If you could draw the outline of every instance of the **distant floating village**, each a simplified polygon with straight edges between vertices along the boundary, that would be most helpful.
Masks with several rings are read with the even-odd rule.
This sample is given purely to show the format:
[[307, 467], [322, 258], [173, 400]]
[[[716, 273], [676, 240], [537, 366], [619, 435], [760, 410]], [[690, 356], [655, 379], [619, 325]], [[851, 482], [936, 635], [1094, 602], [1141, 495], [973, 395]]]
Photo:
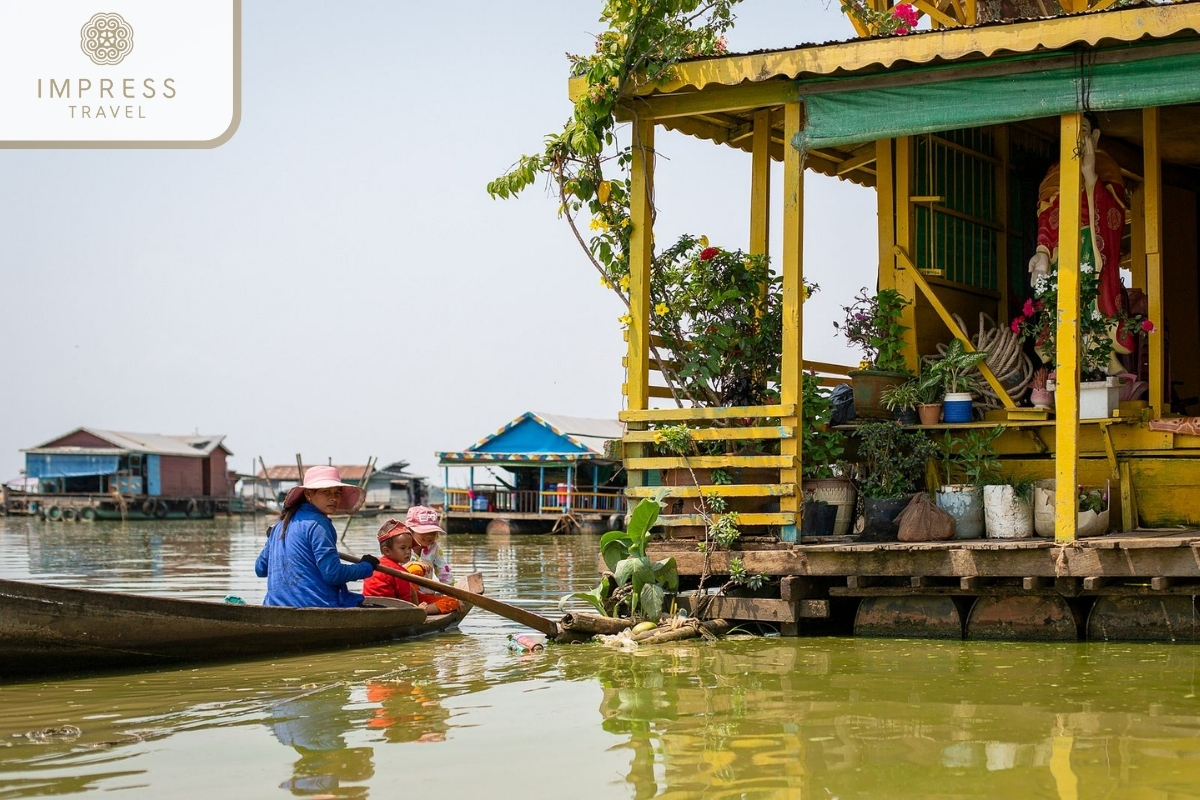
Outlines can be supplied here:
[[[481, 438], [467, 449], [437, 452], [445, 487], [450, 487], [453, 468], [458, 486], [444, 489], [431, 485], [427, 477], [408, 473], [409, 461], [398, 460], [378, 468], [375, 462], [336, 465], [343, 480], [364, 487], [366, 499], [355, 515], [366, 516], [402, 512], [414, 504], [438, 507], [449, 532], [501, 533], [598, 532], [621, 526], [626, 511], [624, 476], [617, 447], [624, 427], [616, 421], [527, 412]], [[26, 449], [24, 473], [0, 486], [0, 513], [58, 522], [125, 520], [205, 519], [220, 515], [277, 513], [282, 496], [299, 483], [303, 463], [268, 465], [259, 457], [256, 471], [241, 474], [228, 466], [232, 454], [223, 435], [160, 435], [87, 428], [79, 428]]]

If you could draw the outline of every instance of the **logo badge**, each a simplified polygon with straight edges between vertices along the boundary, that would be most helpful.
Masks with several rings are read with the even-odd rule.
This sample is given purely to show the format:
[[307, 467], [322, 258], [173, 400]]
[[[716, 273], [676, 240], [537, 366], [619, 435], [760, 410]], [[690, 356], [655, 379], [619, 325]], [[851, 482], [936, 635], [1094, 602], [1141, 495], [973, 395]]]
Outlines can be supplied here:
[[118, 65], [133, 49], [133, 29], [118, 13], [96, 13], [81, 29], [81, 49], [97, 65]]

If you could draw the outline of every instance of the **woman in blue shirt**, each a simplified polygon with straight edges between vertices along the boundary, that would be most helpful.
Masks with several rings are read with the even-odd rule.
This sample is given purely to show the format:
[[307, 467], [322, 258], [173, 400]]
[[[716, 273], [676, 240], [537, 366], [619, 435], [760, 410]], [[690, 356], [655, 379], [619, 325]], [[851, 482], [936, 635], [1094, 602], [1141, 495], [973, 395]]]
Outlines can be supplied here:
[[268, 581], [263, 605], [299, 607], [355, 607], [362, 603], [363, 595], [349, 591], [346, 583], [367, 578], [379, 562], [375, 556], [365, 554], [359, 564], [343, 564], [336, 548], [336, 533], [329, 516], [336, 512], [353, 510], [361, 500], [363, 492], [357, 487], [342, 482], [337, 469], [331, 466], [317, 466], [306, 470], [303, 483], [288, 492], [280, 519], [270, 530], [267, 542], [256, 561], [255, 573]]

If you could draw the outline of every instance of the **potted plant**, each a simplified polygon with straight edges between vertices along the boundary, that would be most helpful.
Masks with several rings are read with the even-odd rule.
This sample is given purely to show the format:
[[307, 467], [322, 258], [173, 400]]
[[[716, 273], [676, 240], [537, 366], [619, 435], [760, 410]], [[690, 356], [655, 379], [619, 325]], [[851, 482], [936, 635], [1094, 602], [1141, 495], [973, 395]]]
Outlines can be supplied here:
[[922, 393], [919, 380], [914, 377], [904, 382], [887, 388], [881, 394], [881, 403], [883, 407], [893, 412], [894, 419], [902, 425], [916, 425], [919, 421], [917, 408], [922, 401]]
[[822, 499], [815, 497], [811, 492], [805, 492], [802, 513], [801, 538], [815, 538], [829, 536], [834, 534], [837, 513], [838, 507]]
[[854, 436], [858, 443], [859, 490], [863, 500], [866, 523], [862, 537], [869, 541], [887, 541], [895, 539], [898, 530], [894, 520], [922, 485], [928, 460], [936, 456], [937, 448], [923, 432], [916, 430], [905, 430], [893, 421], [866, 422], [855, 429]]
[[[1077, 487], [1077, 521], [1076, 534], [1079, 538], [1107, 534], [1111, 507], [1108, 481], [1102, 486], [1087, 486], [1081, 485]], [[1045, 479], [1033, 482], [1034, 530], [1038, 536], [1053, 538], [1055, 534], [1055, 509], [1056, 479]]]
[[1053, 409], [1054, 397], [1048, 387], [1048, 370], [1044, 367], [1040, 367], [1033, 372], [1030, 384], [1030, 402], [1036, 408], [1048, 410]]
[[865, 419], [890, 419], [891, 413], [882, 406], [881, 392], [904, 381], [910, 374], [903, 354], [904, 344], [903, 335], [909, 328], [899, 323], [903, 310], [910, 302], [894, 289], [882, 289], [871, 297], [863, 287], [850, 306], [842, 306], [846, 316], [843, 323], [833, 323], [849, 342], [859, 348], [864, 356], [864, 368], [848, 372], [853, 384], [856, 416]]
[[937, 505], [951, 514], [956, 520], [955, 539], [977, 539], [984, 535], [983, 486], [997, 478], [1000, 465], [992, 444], [1003, 432], [1001, 425], [989, 430], [972, 429], [958, 436], [947, 431], [939, 447], [944, 468], [946, 481], [938, 490], [936, 497]]
[[942, 357], [930, 360], [923, 383], [926, 388], [939, 387], [943, 393], [943, 415], [946, 423], [970, 422], [973, 418], [973, 393], [979, 392], [976, 377], [978, 365], [988, 358], [988, 352], [967, 350], [962, 340], [956, 338], [946, 347]]
[[830, 428], [832, 405], [828, 392], [820, 385], [820, 380], [814, 372], [806, 372], [802, 377], [801, 456], [802, 489], [806, 497], [826, 503], [835, 509], [834, 535], [847, 535], [853, 522], [856, 493], [855, 486], [839, 465], [845, 451], [846, 436], [840, 431]]
[[1007, 483], [986, 485], [983, 489], [983, 497], [986, 537], [993, 539], [1019, 539], [1030, 538], [1033, 534], [1033, 513], [1031, 504], [1033, 484], [1032, 480], [1012, 478]]

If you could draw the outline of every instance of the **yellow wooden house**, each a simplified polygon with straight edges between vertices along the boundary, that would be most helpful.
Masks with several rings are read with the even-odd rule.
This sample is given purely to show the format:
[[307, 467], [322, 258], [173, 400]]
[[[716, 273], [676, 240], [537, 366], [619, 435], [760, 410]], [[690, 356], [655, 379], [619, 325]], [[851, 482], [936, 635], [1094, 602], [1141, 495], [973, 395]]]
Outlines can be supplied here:
[[[690, 467], [759, 467], [778, 471], [778, 481], [671, 489], [674, 499], [707, 494], [778, 497], [778, 510], [740, 515], [742, 525], [796, 543], [801, 507], [799, 430], [802, 369], [837, 372], [837, 366], [805, 362], [802, 332], [804, 169], [875, 188], [878, 212], [878, 288], [895, 288], [914, 302], [906, 312], [908, 364], [954, 337], [969, 338], [954, 318], [974, 319], [983, 311], [1003, 326], [1019, 306], [1036, 226], [1038, 175], [1031, 178], [1027, 163], [1061, 161], [1057, 411], [1049, 420], [1023, 411], [985, 371], [1004, 404], [999, 448], [1009, 467], [1035, 478], [1056, 478], [1058, 487], [1112, 482], [1114, 528], [1200, 527], [1200, 436], [1161, 428], [1155, 421], [1170, 418], [1172, 393], [1200, 395], [1200, 275], [1197, 232], [1200, 203], [1200, 2], [1110, 8], [1111, 2], [1051, 5], [1042, 18], [1002, 20], [1016, 1], [919, 0], [915, 5], [933, 26], [904, 36], [874, 36], [859, 18], [852, 19], [860, 38], [844, 42], [687, 61], [669, 84], [645, 86], [623, 97], [622, 112], [632, 126], [632, 238], [624, 451], [631, 497], [651, 496], [646, 477], [684, 461], [650, 453], [654, 425], [687, 423], [695, 440], [778, 439], [778, 455], [691, 457]], [[650, 283], [655, 137], [660, 127], [745, 151], [751, 176], [749, 251], [767, 254], [770, 208], [782, 205], [784, 334], [779, 404], [765, 407], [671, 408], [650, 354]], [[1130, 288], [1143, 290], [1157, 330], [1149, 335], [1148, 403], [1144, 411], [1088, 421], [1079, 420], [1079, 133], [1084, 110], [1097, 114], [1104, 136], [1101, 147], [1117, 160], [1130, 193], [1127, 245]], [[1054, 539], [1017, 547], [1041, 547], [1036, 561], [1011, 560], [995, 574], [1026, 578], [1091, 577], [1097, 588], [1107, 575], [1152, 573], [1166, 583], [1200, 575], [1191, 547], [1178, 547], [1179, 563], [1090, 567], [1061, 553], [1076, 540], [1076, 498], [1072, 492], [1057, 493]], [[739, 552], [748, 569], [784, 576], [809, 574], [820, 549], [796, 545]], [[946, 555], [939, 562], [888, 566], [888, 574], [970, 577], [973, 569], [956, 568]], [[724, 556], [679, 552], [681, 573], [723, 573]], [[860, 558], [827, 568], [843, 575], [866, 569]], [[783, 187], [771, 186], [770, 161], [783, 163]], [[665, 526], [696, 524], [695, 516], [666, 514]], [[862, 230], [864, 221], [846, 220], [847, 230]]]

